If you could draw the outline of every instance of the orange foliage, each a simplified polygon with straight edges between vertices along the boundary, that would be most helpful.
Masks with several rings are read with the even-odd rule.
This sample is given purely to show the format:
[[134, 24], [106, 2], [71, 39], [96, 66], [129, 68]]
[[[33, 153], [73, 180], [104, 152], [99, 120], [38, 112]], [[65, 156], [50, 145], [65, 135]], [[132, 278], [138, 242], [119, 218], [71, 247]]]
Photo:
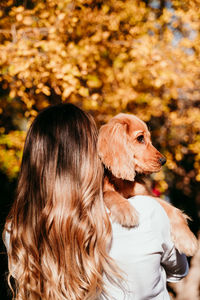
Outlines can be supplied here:
[[[22, 141], [24, 136], [18, 135], [12, 130], [26, 129], [21, 125], [20, 120], [28, 120], [28, 124], [39, 110], [50, 104], [60, 101], [70, 101], [93, 113], [98, 123], [103, 123], [115, 114], [122, 112], [129, 112], [135, 114], [151, 124], [154, 141], [167, 158], [167, 164], [161, 173], [155, 175], [155, 179], [159, 181], [162, 191], [167, 190], [170, 180], [166, 183], [167, 174], [177, 175], [177, 188], [184, 181], [185, 193], [189, 194], [191, 190], [190, 183], [200, 181], [200, 141], [199, 137], [200, 121], [199, 101], [200, 97], [200, 18], [200, 1], [171, 1], [172, 8], [157, 9], [146, 5], [143, 1], [121, 0], [93, 1], [50, 0], [44, 1], [27, 1], [29, 7], [15, 5], [14, 1], [3, 2], [5, 7], [0, 12], [0, 80], [2, 92], [0, 107], [0, 114], [8, 116], [12, 121], [10, 127], [1, 122], [1, 154], [0, 167], [11, 177], [17, 174], [19, 159], [14, 150], [16, 145], [8, 146], [8, 141], [17, 138]], [[19, 120], [13, 124], [15, 110]], [[189, 168], [184, 166], [188, 164], [188, 158], [190, 164]]]

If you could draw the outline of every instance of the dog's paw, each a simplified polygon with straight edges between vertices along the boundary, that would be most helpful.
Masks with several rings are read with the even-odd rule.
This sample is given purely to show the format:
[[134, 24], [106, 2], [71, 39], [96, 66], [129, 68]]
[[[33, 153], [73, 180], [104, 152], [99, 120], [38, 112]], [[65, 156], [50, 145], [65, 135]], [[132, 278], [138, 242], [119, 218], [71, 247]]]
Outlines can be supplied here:
[[160, 203], [164, 208], [169, 217], [171, 229], [171, 236], [173, 241], [176, 248], [180, 253], [184, 253], [187, 256], [193, 256], [196, 252], [198, 249], [198, 243], [197, 239], [190, 229], [187, 222], [187, 219], [191, 219], [179, 209], [176, 208], [171, 205], [160, 200]]
[[180, 253], [184, 253], [187, 256], [193, 256], [196, 252], [198, 249], [198, 243], [197, 239], [193, 233], [190, 230], [188, 226], [184, 226], [182, 227], [178, 227], [172, 230], [171, 229], [171, 233], [172, 239], [176, 248]]
[[112, 205], [110, 208], [110, 214], [112, 221], [120, 224], [125, 227], [133, 227], [138, 225], [138, 216], [137, 212], [133, 206], [126, 200], [122, 201], [119, 201], [117, 205]]

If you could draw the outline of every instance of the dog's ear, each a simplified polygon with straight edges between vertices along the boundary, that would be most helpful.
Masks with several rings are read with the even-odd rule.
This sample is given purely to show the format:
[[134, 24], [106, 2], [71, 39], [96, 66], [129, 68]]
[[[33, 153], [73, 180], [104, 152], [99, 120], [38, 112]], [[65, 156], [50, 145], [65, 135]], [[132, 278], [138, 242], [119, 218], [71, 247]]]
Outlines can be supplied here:
[[103, 163], [112, 173], [115, 177], [133, 181], [135, 177], [135, 170], [134, 155], [132, 150], [131, 152], [131, 146], [128, 137], [129, 124], [125, 120], [113, 119], [110, 122], [104, 125], [100, 129], [98, 139], [98, 152], [101, 159]]

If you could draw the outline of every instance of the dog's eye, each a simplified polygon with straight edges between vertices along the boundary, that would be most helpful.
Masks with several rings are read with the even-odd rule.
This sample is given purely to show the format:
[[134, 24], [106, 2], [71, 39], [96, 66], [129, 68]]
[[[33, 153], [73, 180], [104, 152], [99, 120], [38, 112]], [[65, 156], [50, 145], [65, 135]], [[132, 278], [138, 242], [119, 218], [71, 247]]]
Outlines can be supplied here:
[[144, 135], [141, 135], [137, 137], [137, 141], [140, 143], [144, 143], [145, 142], [144, 137]]

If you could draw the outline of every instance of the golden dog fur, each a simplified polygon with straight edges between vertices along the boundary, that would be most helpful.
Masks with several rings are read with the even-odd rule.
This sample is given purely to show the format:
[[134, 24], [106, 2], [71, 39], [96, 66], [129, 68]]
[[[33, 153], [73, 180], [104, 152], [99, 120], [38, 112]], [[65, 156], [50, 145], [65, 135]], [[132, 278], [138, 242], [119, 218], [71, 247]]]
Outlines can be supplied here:
[[[104, 200], [110, 212], [112, 220], [119, 223], [123, 226], [132, 227], [138, 224], [138, 219], [137, 212], [133, 206], [125, 199], [137, 195], [151, 195], [151, 191], [147, 187], [144, 182], [138, 174], [148, 174], [160, 171], [161, 167], [166, 161], [162, 154], [152, 145], [149, 131], [145, 123], [134, 115], [120, 113], [110, 120], [107, 124], [103, 125], [100, 129], [98, 140], [98, 151], [101, 159], [105, 167], [104, 190]], [[192, 256], [196, 252], [198, 243], [196, 238], [187, 225], [187, 216], [178, 209], [160, 198], [155, 198], [162, 206], [165, 210], [169, 218], [171, 226], [171, 232], [172, 238], [177, 249], [188, 256]]]

